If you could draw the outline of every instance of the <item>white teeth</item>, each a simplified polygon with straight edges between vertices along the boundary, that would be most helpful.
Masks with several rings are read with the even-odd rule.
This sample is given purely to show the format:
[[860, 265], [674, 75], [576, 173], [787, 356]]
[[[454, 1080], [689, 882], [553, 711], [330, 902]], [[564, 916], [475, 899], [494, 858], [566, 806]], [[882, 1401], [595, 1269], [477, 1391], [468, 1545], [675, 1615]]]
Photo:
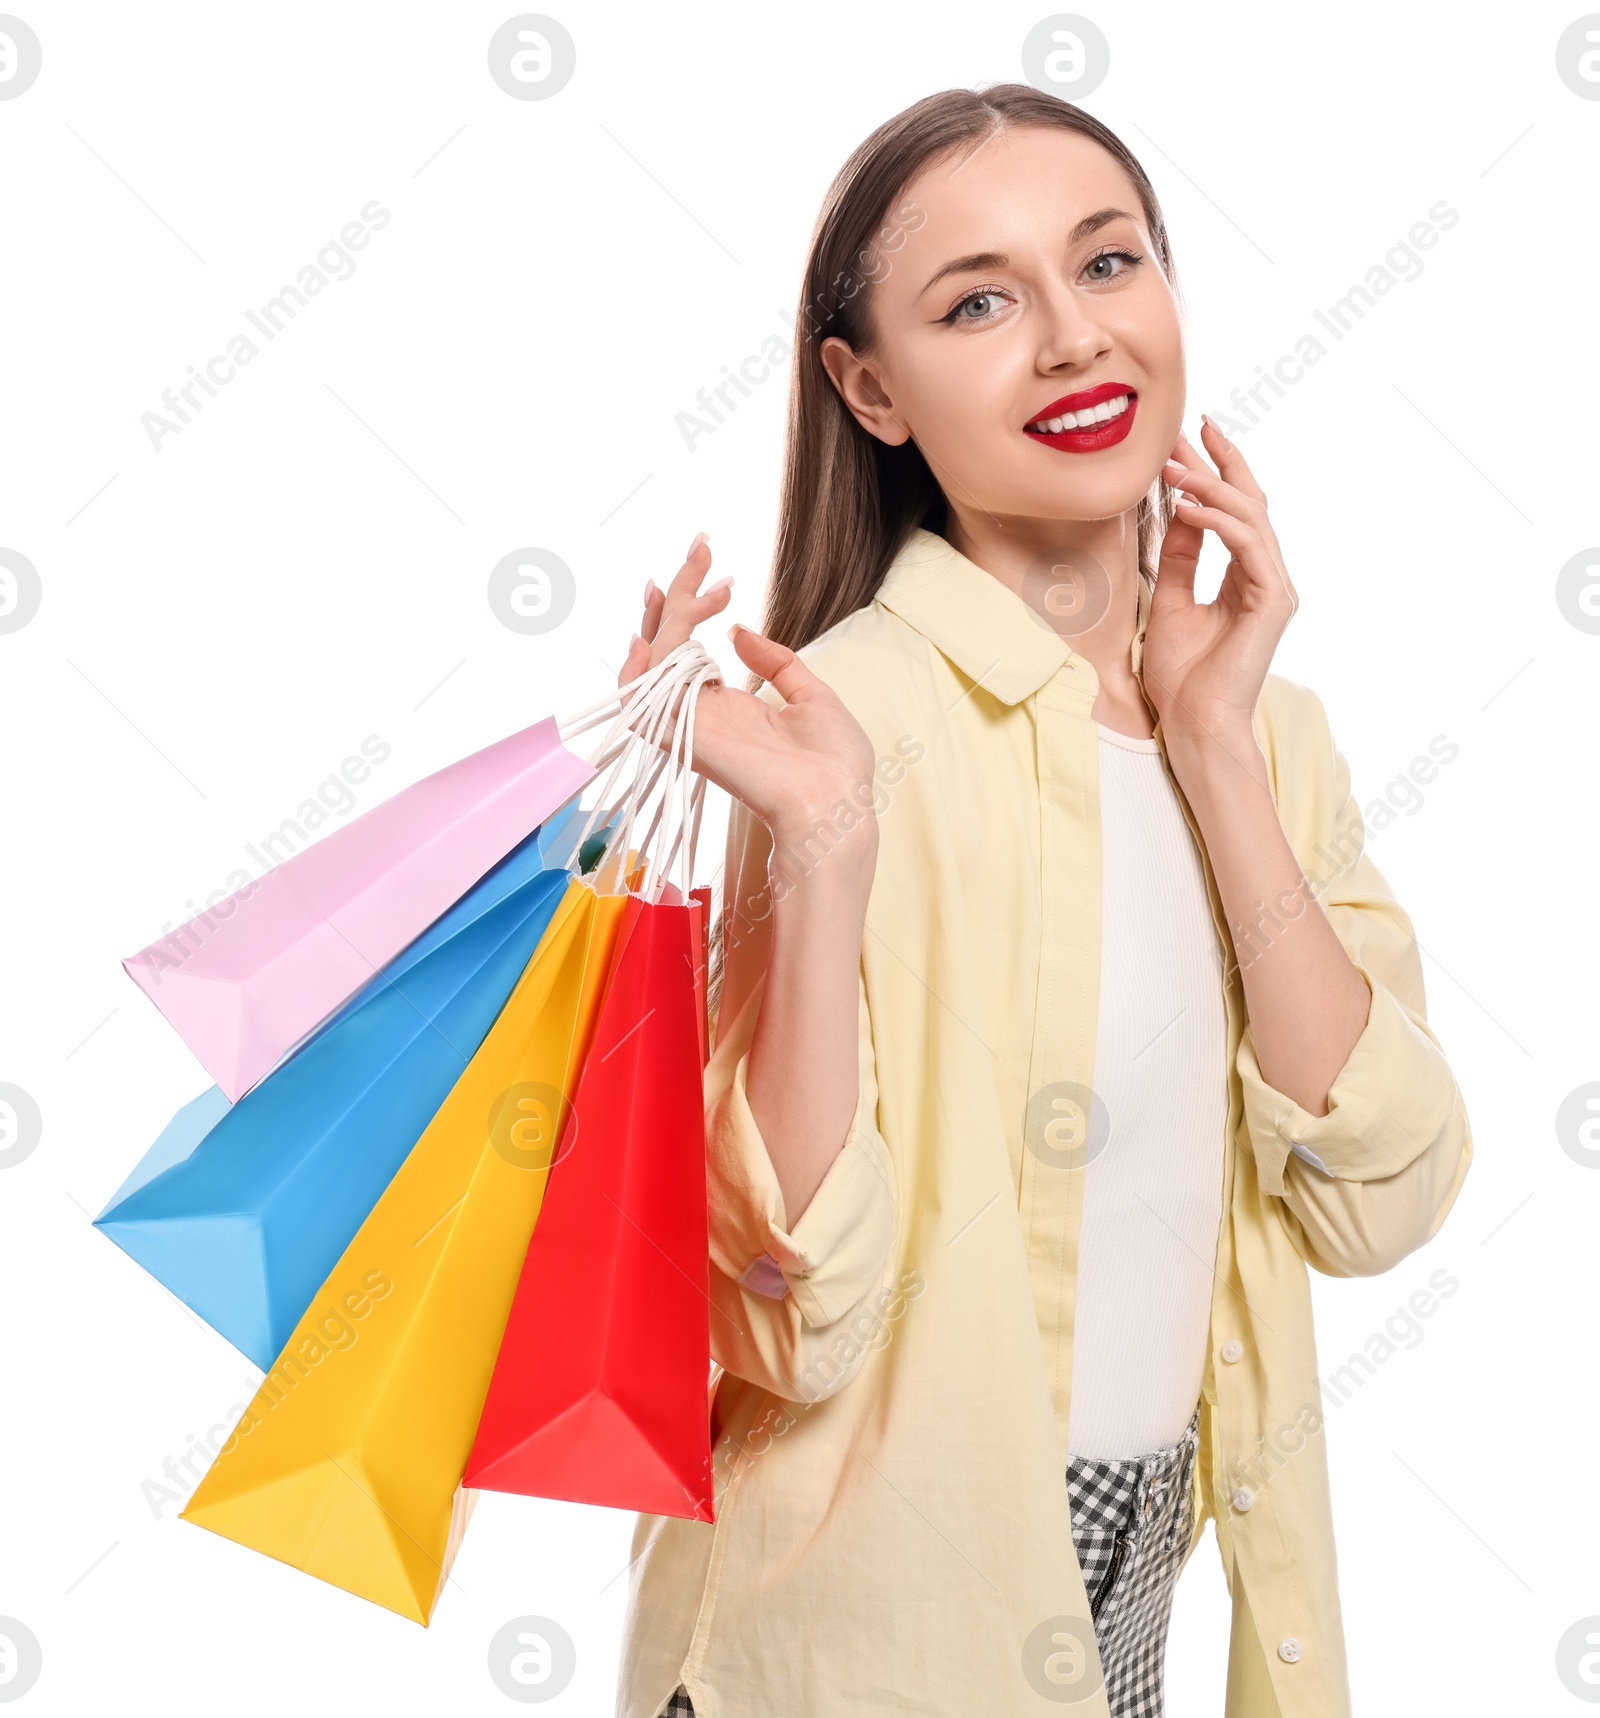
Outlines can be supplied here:
[[1052, 434], [1105, 422], [1122, 415], [1129, 407], [1131, 396], [1124, 394], [1082, 411], [1038, 421], [1028, 427], [1038, 432]]

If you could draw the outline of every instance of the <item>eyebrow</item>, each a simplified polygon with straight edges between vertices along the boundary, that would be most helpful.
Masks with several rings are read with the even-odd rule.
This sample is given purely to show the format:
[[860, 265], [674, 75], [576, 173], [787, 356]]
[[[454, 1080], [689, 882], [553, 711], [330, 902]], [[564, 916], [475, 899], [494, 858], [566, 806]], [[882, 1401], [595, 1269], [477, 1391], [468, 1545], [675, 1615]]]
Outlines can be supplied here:
[[[975, 253], [952, 260], [941, 267], [924, 285], [924, 294], [945, 277], [954, 274], [1005, 268], [1010, 266], [1010, 259], [1006, 254], [988, 251]], [[1128, 212], [1114, 208], [1104, 208], [1082, 218], [1074, 227], [1068, 237], [1069, 248], [1117, 219], [1136, 220]]]

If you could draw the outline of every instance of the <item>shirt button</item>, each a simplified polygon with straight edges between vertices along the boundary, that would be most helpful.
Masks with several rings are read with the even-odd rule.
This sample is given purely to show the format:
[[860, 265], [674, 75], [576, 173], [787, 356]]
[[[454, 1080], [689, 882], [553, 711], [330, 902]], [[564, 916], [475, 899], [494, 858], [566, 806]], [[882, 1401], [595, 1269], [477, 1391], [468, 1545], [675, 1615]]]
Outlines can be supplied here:
[[1242, 1342], [1237, 1339], [1230, 1339], [1222, 1345], [1220, 1352], [1222, 1359], [1229, 1364], [1238, 1362], [1243, 1356], [1244, 1350]]
[[1231, 1501], [1234, 1509], [1243, 1512], [1247, 1511], [1252, 1507], [1255, 1500], [1253, 1491], [1247, 1487], [1238, 1487], [1232, 1494]]
[[1280, 1658], [1289, 1663], [1297, 1662], [1302, 1658], [1304, 1650], [1300, 1641], [1294, 1637], [1287, 1637], [1278, 1644], [1278, 1651]]

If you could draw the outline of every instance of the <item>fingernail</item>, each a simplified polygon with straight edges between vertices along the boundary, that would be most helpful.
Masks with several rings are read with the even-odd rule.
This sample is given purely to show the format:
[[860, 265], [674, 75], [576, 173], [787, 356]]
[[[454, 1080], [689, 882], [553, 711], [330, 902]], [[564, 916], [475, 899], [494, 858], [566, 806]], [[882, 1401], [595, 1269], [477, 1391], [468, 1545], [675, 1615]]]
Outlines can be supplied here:
[[702, 594], [708, 595], [724, 587], [730, 587], [734, 578], [730, 575], [713, 582]]
[[1172, 478], [1180, 478], [1186, 474], [1187, 468], [1174, 459], [1169, 459], [1163, 468], [1164, 474]]
[[631, 654], [634, 648], [645, 642], [640, 634], [635, 633], [630, 639], [629, 654]]
[[701, 531], [693, 539], [686, 554], [686, 559], [691, 557], [701, 545], [707, 541], [707, 533]]
[[731, 640], [735, 638], [737, 633], [743, 629], [743, 623], [735, 622], [727, 628], [727, 635]]
[[647, 605], [657, 590], [653, 578], [648, 578], [644, 590], [644, 600]]
[[1179, 496], [1175, 505], [1181, 509], [1200, 510], [1201, 504], [1193, 498], [1186, 496]]

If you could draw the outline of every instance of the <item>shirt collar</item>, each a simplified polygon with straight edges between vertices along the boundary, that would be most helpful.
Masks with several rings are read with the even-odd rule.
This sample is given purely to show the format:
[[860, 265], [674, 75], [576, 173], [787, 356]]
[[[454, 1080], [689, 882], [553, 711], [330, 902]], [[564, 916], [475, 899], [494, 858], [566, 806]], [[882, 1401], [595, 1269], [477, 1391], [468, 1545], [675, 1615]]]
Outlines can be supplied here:
[[[886, 572], [874, 598], [926, 637], [965, 674], [1007, 705], [1031, 697], [1067, 663], [1095, 683], [1094, 667], [1036, 615], [1021, 598], [935, 533], [916, 527]], [[1138, 620], [1129, 660], [1135, 676], [1142, 677], [1142, 656], [1151, 598], [1149, 582], [1138, 578]]]

